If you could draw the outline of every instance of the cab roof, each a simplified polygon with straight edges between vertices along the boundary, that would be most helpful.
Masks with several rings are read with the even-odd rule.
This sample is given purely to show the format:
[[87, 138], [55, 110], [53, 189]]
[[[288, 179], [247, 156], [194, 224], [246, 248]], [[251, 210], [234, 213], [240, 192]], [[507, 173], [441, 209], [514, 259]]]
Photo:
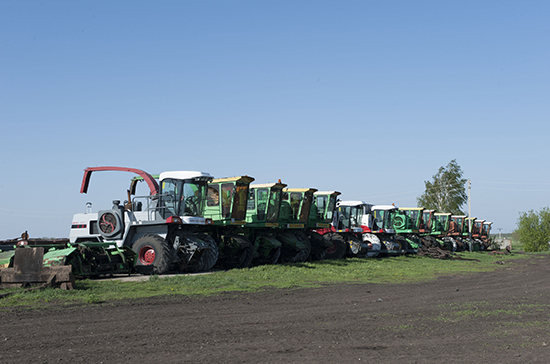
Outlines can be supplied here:
[[311, 188], [284, 188], [283, 191], [286, 192], [301, 192], [305, 193], [309, 192], [313, 193], [317, 191], [317, 189]]
[[196, 171], [168, 171], [166, 172], [162, 172], [159, 176], [159, 180], [162, 181], [169, 178], [182, 180], [195, 179], [201, 179], [209, 181], [214, 178], [209, 173]]
[[280, 182], [275, 182], [277, 183], [270, 183], [256, 184], [252, 184], [251, 183], [250, 188], [270, 188], [274, 187], [281, 188], [281, 189], [286, 187], [288, 185]]
[[367, 203], [363, 201], [355, 200], [348, 200], [346, 201], [340, 201], [338, 202], [338, 206], [352, 206], [367, 205]]
[[341, 194], [341, 192], [337, 191], [318, 191], [313, 194], [315, 195], [331, 195], [333, 194], [337, 196]]
[[375, 205], [373, 206], [372, 206], [371, 210], [389, 210], [398, 209], [398, 207], [393, 205]]
[[244, 176], [227, 177], [214, 179], [210, 182], [216, 183], [233, 182], [239, 182], [250, 183], [256, 180], [252, 177], [248, 176]]

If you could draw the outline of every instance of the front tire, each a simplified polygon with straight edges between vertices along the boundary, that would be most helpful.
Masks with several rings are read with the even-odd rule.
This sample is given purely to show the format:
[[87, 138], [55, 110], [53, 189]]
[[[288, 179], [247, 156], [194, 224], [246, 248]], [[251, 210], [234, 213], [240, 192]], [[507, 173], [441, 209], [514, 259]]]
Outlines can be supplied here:
[[173, 248], [165, 239], [158, 235], [154, 234], [146, 234], [137, 239], [131, 248], [137, 254], [136, 269], [137, 272], [143, 274], [161, 274], [166, 273], [169, 269], [173, 252]]

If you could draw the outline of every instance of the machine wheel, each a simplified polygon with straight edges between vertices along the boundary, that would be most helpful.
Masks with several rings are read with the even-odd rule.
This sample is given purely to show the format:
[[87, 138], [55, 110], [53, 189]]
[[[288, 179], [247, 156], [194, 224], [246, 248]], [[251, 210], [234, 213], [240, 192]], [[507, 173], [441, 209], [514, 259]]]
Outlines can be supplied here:
[[342, 236], [338, 234], [334, 233], [328, 233], [322, 237], [332, 242], [333, 246], [326, 248], [325, 259], [339, 259], [343, 258], [347, 250], [346, 244]]
[[315, 232], [312, 231], [308, 233], [308, 238], [310, 242], [311, 246], [311, 253], [309, 259], [312, 261], [317, 261], [325, 259], [326, 252], [326, 248], [324, 244], [323, 236]]
[[283, 245], [282, 250], [282, 263], [295, 263], [304, 262], [308, 259], [311, 252], [311, 245], [310, 241], [306, 238], [296, 234], [291, 234], [294, 239], [298, 239], [304, 246], [303, 248], [298, 250], [293, 248], [286, 248], [285, 250], [285, 245]]
[[170, 266], [173, 249], [171, 245], [167, 243], [165, 239], [155, 234], [146, 234], [136, 240], [132, 247], [133, 251], [137, 253], [136, 271], [142, 274], [162, 274], [167, 272]]
[[249, 267], [252, 261], [254, 252], [252, 244], [247, 240], [239, 236], [230, 236], [226, 239], [232, 239], [239, 247], [237, 252], [227, 261], [221, 263], [224, 269], [245, 268]]
[[271, 250], [270, 254], [269, 252], [269, 257], [267, 260], [267, 264], [276, 264], [278, 261], [281, 255], [281, 247], [277, 247], [277, 248]]
[[211, 269], [216, 263], [218, 259], [219, 253], [218, 246], [215, 240], [210, 236], [206, 234], [202, 233], [196, 236], [201, 240], [206, 243], [207, 247], [201, 249], [202, 253], [199, 259], [198, 266], [198, 271], [207, 271]]
[[398, 243], [400, 252], [404, 254], [407, 254], [407, 250], [408, 252], [411, 248], [410, 245], [407, 240], [407, 239], [401, 236], [396, 236], [395, 239], [396, 243]]
[[347, 248], [349, 257], [358, 257], [361, 252], [361, 240], [352, 235], [348, 235], [348, 243]]

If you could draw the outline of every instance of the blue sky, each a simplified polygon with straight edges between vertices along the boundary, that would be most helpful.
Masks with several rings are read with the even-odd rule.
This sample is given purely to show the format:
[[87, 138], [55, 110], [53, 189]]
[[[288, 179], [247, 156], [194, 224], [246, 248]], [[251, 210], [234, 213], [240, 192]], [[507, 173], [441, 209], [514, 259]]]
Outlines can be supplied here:
[[93, 202], [94, 210], [109, 208], [113, 199], [123, 200], [132, 174], [107, 172], [94, 174], [88, 195], [78, 193], [84, 167], [112, 165], [139, 168], [154, 173], [170, 170], [201, 170], [218, 177], [248, 174], [261, 183], [280, 179], [290, 186], [340, 190], [344, 199], [359, 199], [372, 203], [411, 207], [438, 169], [455, 159], [471, 182], [472, 215], [494, 222], [494, 232], [515, 230], [518, 212], [549, 206], [550, 173], [548, 169], [550, 116], [550, 2], [539, 1], [362, 1], [4, 1], [0, 2], [0, 120], [2, 140], [0, 144], [0, 239], [15, 238], [27, 229], [32, 237], [67, 237], [74, 212], [83, 212], [87, 201]]

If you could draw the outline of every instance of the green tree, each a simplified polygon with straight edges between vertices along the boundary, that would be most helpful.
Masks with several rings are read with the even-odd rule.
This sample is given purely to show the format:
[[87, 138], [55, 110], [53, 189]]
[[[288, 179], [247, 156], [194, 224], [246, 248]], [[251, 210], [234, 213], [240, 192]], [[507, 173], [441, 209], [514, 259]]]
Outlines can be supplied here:
[[425, 191], [421, 196], [417, 197], [417, 203], [419, 207], [423, 207], [429, 209], [434, 209], [440, 212], [446, 212], [454, 214], [464, 214], [460, 208], [467, 202], [466, 186], [467, 179], [463, 178], [463, 173], [459, 165], [457, 164], [456, 159], [452, 159], [446, 167], [440, 167], [438, 171], [433, 177], [433, 182], [425, 181]]
[[528, 212], [521, 212], [517, 224], [517, 228], [515, 232], [519, 238], [519, 241], [524, 244], [524, 250], [527, 252], [537, 252], [549, 250], [550, 234], [550, 209], [546, 207], [537, 212], [531, 210]]

